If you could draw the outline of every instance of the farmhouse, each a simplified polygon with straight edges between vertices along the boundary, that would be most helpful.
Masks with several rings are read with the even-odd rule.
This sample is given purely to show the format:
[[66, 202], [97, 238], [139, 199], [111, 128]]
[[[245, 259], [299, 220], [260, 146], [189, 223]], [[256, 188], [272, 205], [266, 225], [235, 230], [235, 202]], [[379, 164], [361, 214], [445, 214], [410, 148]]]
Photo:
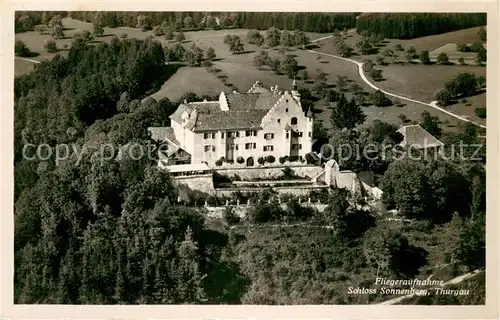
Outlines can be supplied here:
[[419, 125], [417, 124], [415, 125], [410, 125], [401, 127], [397, 132], [401, 133], [404, 137], [402, 142], [400, 144], [403, 148], [407, 149], [411, 148], [412, 149], [420, 150], [425, 149], [434, 149], [438, 151], [444, 144]]
[[184, 101], [171, 116], [171, 128], [148, 128], [153, 139], [167, 143], [169, 151], [166, 160], [169, 165], [176, 164], [190, 164], [205, 163], [212, 168], [218, 160], [235, 161], [251, 166], [255, 166], [258, 158], [277, 159], [284, 156], [300, 158], [304, 156], [311, 151], [312, 145], [313, 115], [311, 110], [303, 110], [295, 81], [292, 90], [283, 92], [276, 86], [269, 89], [263, 87], [258, 80], [246, 93], [235, 92], [228, 94], [221, 92], [218, 101], [188, 102]]

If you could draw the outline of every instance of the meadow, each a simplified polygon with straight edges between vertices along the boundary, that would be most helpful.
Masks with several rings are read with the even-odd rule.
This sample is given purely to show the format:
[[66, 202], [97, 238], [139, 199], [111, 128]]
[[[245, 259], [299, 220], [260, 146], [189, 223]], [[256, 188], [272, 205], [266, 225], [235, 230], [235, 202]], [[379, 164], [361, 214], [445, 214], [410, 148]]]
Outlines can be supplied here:
[[[470, 28], [441, 34], [405, 40], [395, 39], [385, 39], [379, 49], [382, 51], [386, 48], [392, 48], [396, 45], [401, 45], [404, 49], [408, 46], [414, 46], [417, 52], [425, 50], [429, 51], [430, 53], [445, 45], [451, 44], [464, 43], [471, 44], [480, 40], [478, 35], [479, 27]], [[321, 40], [317, 42], [321, 47], [321, 51], [333, 54], [337, 54], [332, 38]], [[345, 43], [351, 47], [356, 49], [356, 44], [362, 37], [352, 29], [348, 33], [345, 39]], [[352, 59], [361, 61], [366, 58], [374, 60], [376, 54], [364, 55], [356, 54]], [[404, 57], [404, 53], [399, 53], [400, 56]]]
[[[235, 88], [244, 93], [257, 79], [266, 87], [277, 85], [283, 90], [290, 90], [292, 80], [285, 75], [277, 74], [265, 68], [259, 69], [253, 65], [253, 59], [260, 49], [267, 49], [271, 58], [281, 55], [276, 48], [258, 47], [246, 41], [247, 29], [231, 29], [227, 30], [209, 30], [185, 32], [186, 39], [181, 44], [187, 49], [194, 44], [204, 50], [213, 47], [217, 56], [213, 63], [214, 73], [202, 67], [182, 67], [162, 85], [160, 89], [149, 96], [157, 100], [164, 98], [176, 101], [186, 92], [192, 92], [198, 95], [217, 96], [221, 91], [230, 92]], [[486, 68], [470, 66], [456, 66], [389, 65], [382, 67], [385, 80], [377, 83], [382, 89], [427, 102], [434, 100], [435, 94], [442, 88], [445, 81], [461, 72], [472, 70], [477, 75], [485, 75]], [[358, 83], [367, 93], [372, 93], [373, 89], [364, 83], [358, 73], [357, 66], [350, 62], [326, 56], [319, 56], [308, 51], [291, 48], [287, 53], [294, 56], [298, 63], [299, 68], [308, 72], [310, 78], [314, 78], [318, 68], [326, 73], [328, 82], [333, 88], [338, 76], [346, 76], [351, 84]], [[385, 107], [367, 106], [362, 108], [367, 116], [366, 125], [370, 125], [377, 119], [400, 125], [402, 115], [409, 120], [418, 120], [422, 112], [427, 111], [449, 125], [444, 129], [454, 131], [457, 124], [456, 119], [430, 107], [423, 105], [409, 102], [403, 107]], [[390, 40], [388, 47], [397, 42], [411, 42], [419, 50], [442, 46], [444, 42], [465, 37], [471, 41], [476, 37], [477, 27], [441, 35], [426, 37], [410, 40]], [[164, 46], [173, 46], [178, 42], [153, 36], [152, 31], [143, 31], [136, 28], [104, 28], [104, 36], [94, 39], [92, 43], [108, 42], [115, 36], [126, 34], [128, 38], [144, 39], [151, 36], [156, 40], [161, 41]], [[22, 40], [33, 51], [39, 53], [33, 60], [41, 61], [52, 58], [55, 54], [45, 52], [43, 46], [46, 41], [52, 39], [51, 35], [32, 32], [16, 34], [16, 40]], [[75, 33], [91, 29], [91, 24], [68, 18], [63, 18], [65, 38], [55, 40], [59, 49], [59, 54], [65, 55]], [[232, 54], [223, 42], [225, 34], [238, 35], [244, 44], [244, 52], [240, 54]], [[323, 122], [326, 129], [330, 127], [330, 110], [321, 99], [315, 103], [318, 120]], [[21, 59], [16, 59], [16, 76], [32, 71], [32, 63]], [[314, 50], [330, 53], [333, 47], [331, 38], [315, 42], [320, 46]], [[457, 105], [452, 107], [463, 113], [473, 116], [475, 108]], [[298, 79], [299, 87], [312, 88], [314, 84], [312, 80], [306, 81]], [[348, 34], [348, 41], [355, 41], [360, 36], [351, 30]], [[325, 37], [325, 34], [307, 33], [311, 40]], [[363, 58], [359, 56], [353, 59]]]

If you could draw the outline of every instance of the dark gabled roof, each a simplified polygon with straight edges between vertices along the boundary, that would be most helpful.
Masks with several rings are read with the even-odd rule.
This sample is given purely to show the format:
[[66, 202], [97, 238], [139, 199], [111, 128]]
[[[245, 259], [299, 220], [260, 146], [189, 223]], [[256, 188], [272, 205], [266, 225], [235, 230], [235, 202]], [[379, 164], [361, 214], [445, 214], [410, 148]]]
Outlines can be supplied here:
[[227, 94], [226, 97], [227, 103], [228, 101], [228, 106], [230, 110], [233, 109], [233, 110], [238, 109], [248, 109], [252, 108], [253, 109], [258, 99], [260, 94], [256, 93], [251, 93], [243, 94], [237, 93], [233, 93], [231, 94]]
[[196, 122], [193, 128], [193, 131], [225, 130], [252, 129], [256, 129], [260, 128], [262, 118], [267, 114], [267, 110], [262, 110], [250, 109], [248, 110], [242, 109], [232, 110], [226, 112], [222, 111], [214, 113], [198, 113]]
[[190, 112], [191, 110], [191, 108], [186, 104], [180, 104], [176, 110], [170, 115], [170, 119], [174, 120], [175, 122], [182, 123], [182, 114], [186, 111]]
[[283, 95], [273, 93], [271, 92], [266, 92], [261, 94], [260, 93], [259, 99], [256, 101], [255, 106], [256, 109], [266, 109], [268, 110], [272, 108], [281, 97]]
[[189, 129], [196, 132], [215, 130], [223, 130], [256, 129], [260, 128], [262, 119], [281, 97], [282, 95], [268, 91], [261, 93], [233, 93], [225, 95], [229, 110], [225, 111], [220, 110], [220, 101], [210, 101], [186, 103], [180, 105], [174, 113], [169, 117], [174, 121], [181, 124], [183, 123], [182, 118], [185, 111], [190, 116], [188, 121], [184, 126]]
[[400, 128], [397, 132], [401, 133], [405, 137], [401, 145], [404, 147], [411, 147], [415, 149], [420, 149], [432, 147], [439, 147], [445, 145], [433, 136], [427, 131], [417, 124], [418, 125], [411, 125], [405, 126]]
[[[180, 144], [177, 140], [174, 132], [172, 127], [149, 127], [148, 130], [151, 134], [151, 139], [161, 142], [166, 142], [168, 147], [165, 154], [169, 157], [173, 154], [180, 150]], [[160, 158], [164, 155], [160, 153]]]
[[175, 135], [173, 131], [173, 128], [169, 127], [149, 127], [148, 130], [151, 134], [151, 138], [156, 141], [163, 141], [167, 139], [175, 143], [176, 142]]

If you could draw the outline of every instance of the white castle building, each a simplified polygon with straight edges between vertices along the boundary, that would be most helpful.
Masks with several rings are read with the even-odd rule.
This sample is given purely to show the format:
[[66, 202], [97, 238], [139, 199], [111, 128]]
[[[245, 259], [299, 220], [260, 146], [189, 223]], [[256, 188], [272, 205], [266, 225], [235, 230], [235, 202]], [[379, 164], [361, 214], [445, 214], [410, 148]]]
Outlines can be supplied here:
[[171, 127], [160, 128], [156, 127], [148, 128], [154, 140], [159, 140], [168, 144], [168, 157], [166, 164], [170, 165], [182, 163], [194, 164], [205, 163], [212, 168], [218, 160], [235, 161], [243, 161], [248, 166], [256, 165], [258, 158], [274, 157], [276, 162], [282, 156], [295, 157], [305, 156], [312, 148], [313, 115], [311, 110], [303, 110], [295, 81], [292, 90], [281, 92], [277, 86], [266, 89], [257, 80], [247, 93], [234, 92], [229, 94], [221, 92], [218, 101], [188, 102], [183, 102], [171, 116]]

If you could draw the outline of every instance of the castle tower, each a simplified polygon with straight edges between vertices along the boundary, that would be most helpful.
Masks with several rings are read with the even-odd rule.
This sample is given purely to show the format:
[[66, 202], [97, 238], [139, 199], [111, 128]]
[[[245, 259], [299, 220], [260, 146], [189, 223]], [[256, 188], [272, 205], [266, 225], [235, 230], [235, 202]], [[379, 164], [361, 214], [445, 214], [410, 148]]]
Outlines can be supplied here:
[[300, 102], [300, 95], [298, 91], [298, 88], [295, 77], [294, 77], [292, 85], [292, 89], [291, 93], [294, 98], [298, 101]]

